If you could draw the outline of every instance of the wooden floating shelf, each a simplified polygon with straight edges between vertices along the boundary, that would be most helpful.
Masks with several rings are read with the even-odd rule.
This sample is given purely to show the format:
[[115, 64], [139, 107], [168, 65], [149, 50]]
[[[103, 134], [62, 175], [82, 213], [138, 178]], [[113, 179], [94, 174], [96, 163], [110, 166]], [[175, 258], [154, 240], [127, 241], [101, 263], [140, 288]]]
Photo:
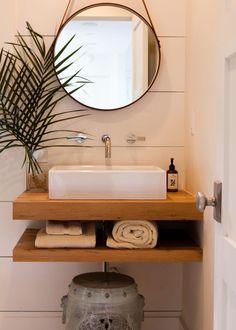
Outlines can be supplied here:
[[125, 249], [110, 249], [106, 247], [97, 247], [93, 249], [48, 249], [36, 248], [34, 243], [38, 229], [27, 229], [23, 234], [13, 251], [13, 261], [24, 262], [82, 262], [101, 262], [105, 261], [110, 262], [197, 262], [202, 261], [202, 249], [197, 246], [193, 241], [181, 233], [172, 230], [172, 233], [162, 233], [160, 230], [158, 243], [157, 247], [153, 249], [139, 249], [135, 250]]
[[18, 220], [23, 220], [27, 219], [32, 220], [128, 220], [179, 220], [202, 220], [204, 215], [196, 210], [194, 197], [190, 194], [183, 191], [175, 193], [168, 193], [166, 200], [50, 200], [47, 193], [25, 192], [18, 197], [13, 203], [13, 219]]
[[[90, 220], [94, 221], [105, 220], [147, 220], [158, 221], [162, 220], [175, 221], [203, 220], [203, 215], [196, 210], [194, 197], [190, 194], [183, 191], [175, 193], [168, 193], [166, 200], [50, 200], [47, 193], [25, 192], [18, 197], [13, 203], [13, 219], [18, 220], [84, 220]], [[47, 262], [59, 261], [78, 262], [80, 261], [89, 262], [189, 262], [202, 261], [202, 249], [179, 230], [167, 230], [160, 229], [158, 243], [157, 247], [153, 249], [138, 249], [134, 250], [124, 249], [111, 249], [103, 246], [99, 246], [93, 249], [48, 249], [36, 248], [34, 243], [38, 229], [27, 229], [22, 236], [13, 251], [13, 261], [31, 262], [34, 261]]]

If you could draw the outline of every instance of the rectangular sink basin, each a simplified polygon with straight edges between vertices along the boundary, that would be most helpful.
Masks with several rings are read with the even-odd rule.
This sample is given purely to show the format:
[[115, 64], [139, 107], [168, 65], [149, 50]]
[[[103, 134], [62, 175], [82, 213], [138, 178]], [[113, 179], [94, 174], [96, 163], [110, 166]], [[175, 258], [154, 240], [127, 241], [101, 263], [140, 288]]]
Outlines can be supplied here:
[[154, 166], [102, 166], [98, 165], [92, 166], [87, 166], [56, 166], [51, 168], [49, 172], [49, 198], [52, 199], [166, 199], [166, 172], [158, 167]]

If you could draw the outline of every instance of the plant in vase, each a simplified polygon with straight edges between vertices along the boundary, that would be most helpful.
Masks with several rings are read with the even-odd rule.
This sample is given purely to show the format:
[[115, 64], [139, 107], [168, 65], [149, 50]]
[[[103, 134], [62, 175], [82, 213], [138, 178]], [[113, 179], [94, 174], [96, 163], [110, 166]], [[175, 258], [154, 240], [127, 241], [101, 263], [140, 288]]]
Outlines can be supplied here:
[[[56, 56], [54, 56], [54, 40], [47, 51], [43, 36], [33, 30], [28, 22], [26, 26], [29, 33], [31, 46], [29, 46], [29, 39], [18, 33], [16, 43], [9, 43], [14, 51], [7, 51], [1, 48], [0, 55], [0, 153], [8, 149], [16, 147], [24, 148], [25, 155], [23, 165], [27, 165], [27, 176], [33, 185], [33, 188], [38, 189], [42, 184], [42, 189], [47, 188], [47, 171], [45, 171], [45, 155], [41, 155], [48, 147], [65, 146], [59, 142], [67, 137], [63, 136], [68, 133], [80, 133], [80, 131], [56, 129], [56, 125], [61, 122], [74, 119], [87, 115], [79, 110], [75, 110], [56, 112], [55, 106], [68, 95], [61, 91], [62, 87], [73, 86], [70, 95], [79, 89], [89, 81], [79, 75], [79, 71], [74, 73], [74, 75], [64, 80], [63, 84], [59, 85], [55, 73], [60, 73], [73, 64], [72, 57], [80, 48], [72, 52], [69, 56], [63, 57], [63, 54], [74, 37], [67, 42]], [[41, 166], [40, 164], [40, 158], [44, 158]]]

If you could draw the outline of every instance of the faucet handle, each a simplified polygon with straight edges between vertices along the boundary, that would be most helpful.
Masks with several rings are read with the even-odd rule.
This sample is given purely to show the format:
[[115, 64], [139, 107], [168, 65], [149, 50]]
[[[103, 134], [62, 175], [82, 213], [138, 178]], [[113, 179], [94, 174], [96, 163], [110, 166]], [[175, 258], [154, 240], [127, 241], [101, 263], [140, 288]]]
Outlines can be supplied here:
[[133, 144], [137, 141], [146, 141], [146, 137], [144, 136], [137, 136], [134, 134], [129, 134], [126, 139], [127, 143], [132, 144]]
[[92, 140], [92, 139], [88, 137], [85, 133], [78, 133], [77, 135], [73, 136], [68, 136], [67, 139], [69, 140], [73, 140], [79, 143], [79, 144], [83, 144], [86, 140]]
[[103, 143], [108, 142], [106, 141], [110, 141], [110, 136], [107, 134], [103, 134], [105, 135], [102, 135], [101, 139]]

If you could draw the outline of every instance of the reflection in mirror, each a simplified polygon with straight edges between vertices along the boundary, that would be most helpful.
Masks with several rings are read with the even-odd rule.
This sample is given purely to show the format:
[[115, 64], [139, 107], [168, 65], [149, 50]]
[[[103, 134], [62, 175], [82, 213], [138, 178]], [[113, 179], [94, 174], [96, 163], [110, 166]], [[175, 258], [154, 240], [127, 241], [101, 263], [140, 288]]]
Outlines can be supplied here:
[[[89, 83], [84, 84], [82, 88], [73, 93], [72, 97], [82, 104], [95, 109], [102, 110], [112, 110], [122, 108], [136, 101], [146, 93], [153, 83], [158, 73], [160, 62], [160, 50], [158, 40], [152, 28], [139, 14], [128, 8], [120, 5], [106, 4], [99, 4], [87, 7], [70, 17], [62, 27], [57, 37], [55, 45], [55, 57], [70, 38], [74, 37], [68, 48], [67, 52], [72, 52], [81, 47], [79, 51], [75, 53], [72, 64], [62, 74], [56, 73], [60, 82], [66, 79], [80, 69], [79, 75], [84, 79], [89, 80]], [[66, 90], [75, 88], [73, 84]]]

